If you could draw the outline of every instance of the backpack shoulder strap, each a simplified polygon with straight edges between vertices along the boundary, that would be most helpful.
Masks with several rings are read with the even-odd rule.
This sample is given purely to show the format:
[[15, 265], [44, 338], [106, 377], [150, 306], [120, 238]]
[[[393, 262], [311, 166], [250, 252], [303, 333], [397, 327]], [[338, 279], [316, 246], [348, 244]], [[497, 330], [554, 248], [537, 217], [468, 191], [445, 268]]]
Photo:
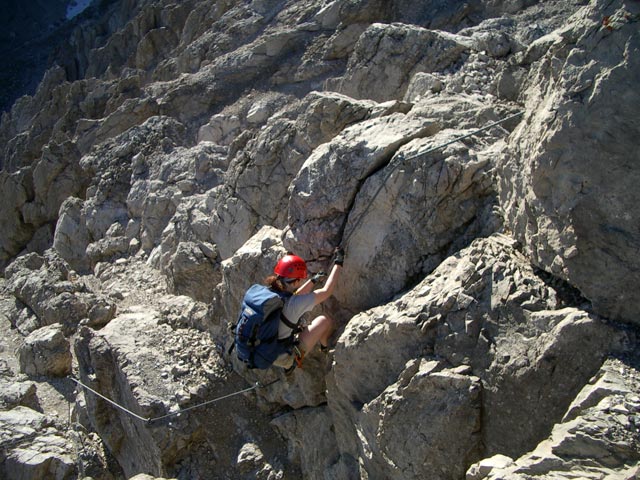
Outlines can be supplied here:
[[283, 312], [281, 312], [280, 317], [280, 319], [286, 326], [294, 331], [294, 333], [299, 333], [302, 329], [302, 327], [298, 324], [296, 324], [288, 320], [286, 316], [285, 316]]
[[[293, 330], [293, 334], [299, 333], [303, 328], [297, 323], [292, 322], [285, 316], [283, 310], [280, 313], [280, 320], [289, 328]], [[290, 298], [293, 294], [286, 292], [275, 292], [282, 298], [283, 302]]]

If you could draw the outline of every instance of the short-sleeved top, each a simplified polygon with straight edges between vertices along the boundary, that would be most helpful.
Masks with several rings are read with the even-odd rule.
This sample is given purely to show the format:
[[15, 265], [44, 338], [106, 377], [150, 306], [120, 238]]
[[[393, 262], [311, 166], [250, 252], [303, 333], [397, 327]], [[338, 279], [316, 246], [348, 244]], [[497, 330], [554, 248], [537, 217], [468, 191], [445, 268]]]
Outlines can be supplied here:
[[[291, 323], [298, 324], [303, 314], [313, 309], [315, 302], [315, 296], [313, 292], [301, 295], [293, 295], [286, 300], [283, 310], [283, 314]], [[281, 321], [279, 326], [278, 337], [280, 339], [287, 338], [292, 334], [292, 329], [290, 328]]]

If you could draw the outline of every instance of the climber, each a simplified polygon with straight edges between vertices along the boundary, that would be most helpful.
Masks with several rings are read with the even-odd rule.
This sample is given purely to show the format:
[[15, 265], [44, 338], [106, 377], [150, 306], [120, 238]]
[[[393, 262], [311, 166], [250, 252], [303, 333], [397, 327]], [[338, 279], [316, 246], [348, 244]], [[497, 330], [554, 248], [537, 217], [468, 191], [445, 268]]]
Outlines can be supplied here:
[[[324, 273], [316, 274], [307, 280], [307, 269], [305, 261], [296, 255], [289, 254], [283, 257], [276, 265], [274, 269], [274, 274], [265, 279], [265, 284], [274, 291], [293, 294], [286, 298], [283, 310], [283, 314], [290, 324], [298, 325], [304, 313], [309, 311], [332, 296], [344, 261], [344, 250], [338, 247], [334, 254], [333, 265], [325, 284], [320, 288], [314, 290], [314, 286], [322, 279]], [[299, 363], [306, 353], [312, 350], [316, 344], [320, 344], [320, 350], [326, 352], [328, 348], [328, 342], [335, 327], [332, 319], [324, 314], [315, 318], [307, 325], [303, 327], [296, 335], [293, 328], [281, 320], [278, 331], [278, 340], [283, 341], [295, 335], [296, 341], [295, 358]], [[274, 361], [274, 365], [287, 369], [294, 367], [292, 355], [282, 354]]]

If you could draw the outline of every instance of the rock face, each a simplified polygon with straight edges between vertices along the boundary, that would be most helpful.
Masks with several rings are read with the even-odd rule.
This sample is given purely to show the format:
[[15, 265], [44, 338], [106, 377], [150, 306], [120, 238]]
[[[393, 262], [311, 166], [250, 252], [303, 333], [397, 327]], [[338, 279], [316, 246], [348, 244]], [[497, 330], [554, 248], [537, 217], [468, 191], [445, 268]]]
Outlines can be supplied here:
[[[98, 333], [86, 327], [81, 331], [75, 345], [75, 352], [83, 369], [91, 371], [81, 375], [81, 382], [122, 406], [118, 408], [89, 392], [85, 393], [87, 413], [93, 429], [101, 433], [101, 437], [122, 468], [127, 478], [142, 471], [160, 477], [180, 469], [176, 462], [188, 462], [191, 468], [204, 477], [221, 474], [234, 467], [223, 458], [244, 456], [246, 437], [235, 429], [234, 415], [198, 406], [214, 396], [223, 396], [239, 385], [246, 386], [241, 380], [232, 377], [220, 356], [220, 350], [204, 332], [188, 329], [173, 330], [167, 322], [173, 322], [170, 314], [142, 309], [138, 307], [120, 315]], [[263, 455], [249, 463], [260, 470], [277, 471], [272, 465], [273, 459]], [[212, 434], [221, 439], [212, 453], [207, 438]], [[234, 404], [238, 409], [246, 408], [246, 399], [236, 398]], [[199, 408], [194, 414], [179, 414], [180, 409]], [[249, 421], [252, 414], [239, 418], [238, 422]]]
[[419, 28], [414, 26], [397, 24], [373, 24], [361, 34], [349, 59], [346, 74], [339, 82], [338, 91], [355, 98], [367, 98], [381, 102], [402, 97], [412, 76], [417, 72], [426, 73], [443, 70], [455, 63], [466, 48], [465, 39], [441, 32]]
[[[632, 478], [638, 470], [638, 317], [638, 180], [638, 2], [621, 0], [529, 1], [300, 1], [121, 0], [101, 3], [71, 34], [33, 95], [19, 99], [0, 121], [0, 413], [11, 426], [0, 452], [2, 478], [163, 478], [454, 479], [558, 477]], [[332, 316], [337, 326], [328, 354], [313, 349], [295, 372], [247, 370], [229, 350], [240, 301], [249, 285], [263, 281], [287, 250], [305, 258], [310, 273], [330, 270], [332, 250], [339, 244], [347, 251], [335, 296], [310, 313]], [[74, 406], [71, 430], [61, 421], [71, 402]], [[69, 441], [87, 446], [80, 455]]]
[[[0, 470], [3, 474], [3, 478], [11, 479], [26, 478], [72, 478], [76, 475], [75, 460], [72, 455], [73, 446], [71, 441], [57, 434], [53, 428], [53, 422], [43, 414], [34, 411], [26, 407], [18, 406], [7, 412], [0, 412], [3, 429], [1, 440], [3, 449], [2, 461]], [[34, 442], [26, 442], [31, 438], [37, 438]]]
[[[638, 22], [638, 6], [621, 3], [594, 2], [591, 8], [583, 11], [572, 23], [545, 39], [547, 50], [537, 62], [530, 76], [531, 87], [524, 92], [525, 105], [532, 103], [538, 106], [516, 132], [499, 168], [505, 172], [500, 176], [511, 180], [500, 185], [501, 196], [509, 224], [517, 238], [522, 241], [533, 261], [542, 268], [575, 285], [593, 304], [595, 310], [615, 319], [637, 323], [640, 305], [631, 293], [640, 282], [637, 253], [638, 224], [637, 211], [630, 206], [637, 203], [637, 155], [631, 147], [640, 132], [637, 122], [628, 121], [630, 110], [640, 104], [640, 96], [633, 86], [640, 71]], [[525, 58], [538, 55], [536, 44], [526, 52]]]
[[[164, 406], [162, 400], [181, 395], [186, 398], [180, 398], [183, 402], [189, 400], [190, 394], [174, 383], [173, 378], [186, 374], [192, 370], [185, 364], [177, 363], [172, 373], [170, 363], [163, 359], [159, 347], [171, 330], [168, 325], [158, 329], [158, 315], [154, 312], [133, 312], [120, 315], [113, 322], [113, 328], [106, 327], [97, 335], [87, 328], [83, 330], [75, 347], [80, 362], [92, 368], [91, 376], [81, 376], [81, 381], [126, 408], [133, 409], [143, 418], [154, 418], [169, 413], [169, 406]], [[147, 472], [161, 476], [166, 469], [162, 462], [172, 462], [181, 447], [193, 441], [193, 436], [197, 434], [197, 427], [190, 425], [191, 416], [184, 425], [180, 425], [180, 434], [169, 438], [165, 436], [167, 430], [150, 428], [137, 418], [123, 415], [111, 405], [92, 395], [86, 394], [87, 408], [94, 429], [102, 433], [102, 437], [109, 449], [118, 460], [127, 477], [139, 472]], [[163, 383], [150, 384], [144, 372], [149, 369], [162, 370], [166, 372]], [[164, 444], [165, 458], [161, 461], [160, 444]], [[151, 330], [153, 335], [140, 335]]]
[[[561, 423], [554, 427], [549, 438], [543, 441], [532, 451], [514, 461], [507, 458], [500, 463], [474, 465], [467, 475], [467, 479], [529, 478], [533, 476], [551, 476], [555, 478], [575, 478], [576, 474], [586, 477], [597, 475], [601, 478], [636, 478], [640, 472], [638, 461], [639, 454], [637, 414], [640, 410], [637, 393], [638, 372], [636, 359], [608, 359], [588, 385], [583, 389], [569, 408]], [[587, 460], [585, 452], [589, 453]]]
[[[357, 460], [373, 477], [423, 478], [436, 469], [443, 472], [442, 478], [459, 478], [480, 452], [514, 455], [525, 452], [562, 417], [570, 401], [597, 370], [606, 355], [622, 342], [617, 333], [599, 319], [573, 308], [561, 309], [555, 292], [544, 284], [505, 237], [473, 241], [471, 246], [445, 261], [419, 285], [390, 304], [372, 309], [351, 319], [337, 343], [330, 379], [328, 401], [334, 415], [336, 439], [343, 448], [343, 456]], [[399, 429], [396, 437], [438, 439], [427, 456], [423, 441], [411, 442], [396, 450], [394, 437], [386, 434], [394, 428]], [[434, 374], [440, 386], [408, 388], [412, 383]], [[452, 457], [440, 458], [436, 455], [441, 445], [456, 445], [460, 450]], [[443, 398], [420, 398], [433, 390], [446, 392]], [[439, 365], [422, 365], [425, 357], [442, 359]], [[396, 412], [411, 412], [412, 420], [393, 417]], [[411, 408], [420, 401], [435, 404], [432, 408]], [[448, 422], [440, 425], [430, 417], [436, 409], [439, 418]], [[407, 459], [427, 458], [420, 468]], [[448, 428], [458, 415], [464, 423]], [[370, 432], [363, 428], [370, 422], [376, 427]], [[450, 408], [462, 409], [445, 413]]]

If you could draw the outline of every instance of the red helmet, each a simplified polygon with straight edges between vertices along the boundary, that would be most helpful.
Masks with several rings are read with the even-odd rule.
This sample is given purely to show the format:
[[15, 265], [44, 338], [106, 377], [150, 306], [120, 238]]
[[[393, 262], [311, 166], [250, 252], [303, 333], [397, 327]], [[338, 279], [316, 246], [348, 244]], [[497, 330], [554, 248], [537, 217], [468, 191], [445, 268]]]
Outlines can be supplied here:
[[303, 279], [307, 277], [307, 270], [305, 261], [296, 255], [288, 254], [286, 256], [279, 260], [273, 272], [281, 277], [292, 279]]

